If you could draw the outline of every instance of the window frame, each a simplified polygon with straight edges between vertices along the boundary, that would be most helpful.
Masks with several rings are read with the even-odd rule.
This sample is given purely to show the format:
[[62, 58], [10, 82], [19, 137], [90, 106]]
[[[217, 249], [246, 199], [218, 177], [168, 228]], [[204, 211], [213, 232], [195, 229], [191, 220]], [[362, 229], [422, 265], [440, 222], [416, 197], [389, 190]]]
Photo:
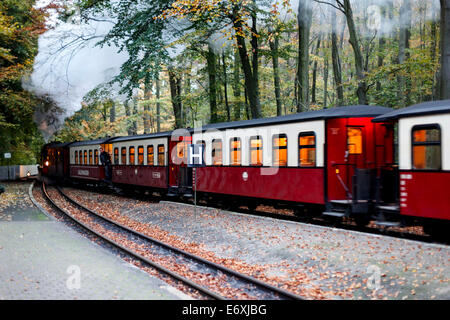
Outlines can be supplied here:
[[[442, 132], [441, 127], [437, 122], [432, 124], [428, 124], [414, 125], [411, 129], [411, 170], [418, 171], [438, 171], [442, 170]], [[434, 168], [426, 169], [428, 168], [419, 169], [415, 168], [414, 157], [414, 146], [430, 146], [433, 145], [439, 145], [439, 153], [440, 155], [439, 160], [439, 164], [438, 168]], [[429, 142], [425, 141], [426, 142], [414, 142], [414, 130], [425, 130], [429, 129], [438, 129], [439, 135], [439, 141], [437, 142], [433, 141]]]
[[[348, 153], [348, 155], [363, 155], [364, 153], [364, 137], [363, 126], [352, 125], [348, 125], [346, 128], [346, 145]], [[349, 141], [349, 137], [348, 133], [349, 129], [358, 129], [361, 133], [361, 152], [357, 153], [351, 153], [350, 150], [349, 145], [350, 147]]]
[[[145, 150], [143, 145], [141, 145], [137, 147], [137, 163], [138, 161], [137, 165], [144, 165], [145, 155], [144, 150]], [[142, 156], [142, 163], [140, 160], [140, 156]], [[139, 149], [142, 149], [142, 153], [140, 153]]]
[[[165, 145], [163, 144], [158, 144], [157, 149], [157, 153], [158, 157], [157, 160], [158, 166], [165, 166]], [[160, 161], [160, 156], [161, 154], [163, 158], [162, 165]], [[163, 147], [163, 151], [161, 153], [160, 151], [160, 147]]]
[[99, 156], [98, 149], [94, 149], [94, 163], [95, 165], [99, 165]]
[[79, 161], [78, 156], [78, 152], [76, 149], [74, 153], [75, 157], [75, 164], [78, 164]]
[[[272, 137], [272, 165], [275, 167], [287, 167], [288, 165], [288, 137], [286, 133], [282, 133], [280, 134], [274, 134]], [[281, 149], [286, 149], [286, 164], [284, 165], [279, 165], [281, 164], [275, 165], [275, 150], [279, 150]], [[279, 139], [284, 137], [285, 139], [286, 137], [286, 146], [281, 146], [283, 147], [277, 146], [276, 147], [274, 141], [276, 137], [277, 138]], [[278, 162], [280, 162], [279, 159], [280, 158], [278, 155]]]
[[[129, 165], [135, 165], [136, 163], [136, 148], [133, 146], [129, 146], [128, 149], [128, 157]], [[133, 149], [133, 153], [131, 153], [131, 149]], [[132, 162], [131, 157], [133, 157], [133, 161]]]
[[[263, 139], [261, 135], [254, 135], [256, 136], [251, 136], [249, 140], [249, 166], [252, 166], [259, 167], [263, 166]], [[261, 153], [261, 158], [260, 156], [261, 161], [260, 164], [254, 164], [252, 161], [252, 151], [255, 151], [253, 150], [260, 151]], [[252, 147], [252, 140], [260, 140], [261, 142], [261, 147]]]
[[87, 159], [88, 161], [87, 157], [88, 153], [87, 154], [87, 150], [84, 150], [83, 152], [84, 160], [84, 164], [87, 165], [88, 164]]
[[[155, 160], [154, 157], [154, 145], [147, 145], [147, 165], [149, 166], [153, 166], [155, 165], [154, 160]], [[149, 158], [153, 159], [152, 160], [151, 163], [149, 163]], [[150, 153], [149, 154], [150, 147], [152, 152]], [[148, 156], [151, 154], [151, 157]]]
[[[222, 139], [213, 139], [212, 142], [212, 148], [211, 152], [212, 160], [212, 165], [215, 166], [223, 166], [223, 143]], [[216, 164], [215, 159], [215, 153], [218, 151], [216, 150], [220, 150], [220, 164]], [[215, 148], [214, 142], [220, 142], [220, 149]]]
[[[127, 163], [127, 150], [126, 146], [122, 146], [124, 147], [121, 147], [120, 152], [121, 150], [120, 155], [120, 164], [122, 165], [126, 165]], [[123, 152], [125, 149], [125, 153]]]
[[[120, 159], [119, 152], [119, 148], [117, 147], [115, 147], [113, 153], [113, 158], [115, 166], [117, 164], [119, 164], [119, 157]], [[116, 152], [117, 150], [117, 154]]]
[[[242, 166], [242, 141], [240, 137], [233, 137], [231, 138], [230, 139], [230, 143], [229, 147], [230, 153], [230, 166]], [[240, 154], [239, 160], [239, 164], [232, 164], [232, 157], [233, 151], [239, 151], [239, 156]], [[232, 148], [232, 142], [236, 142], [234, 141], [239, 141], [239, 148]]]
[[93, 151], [94, 150], [90, 149], [88, 154], [89, 156], [89, 165], [92, 165], [93, 163]]
[[[298, 133], [298, 166], [301, 167], [309, 168], [313, 168], [317, 166], [317, 137], [314, 131], [307, 131], [303, 132]], [[314, 165], [310, 166], [311, 165], [302, 165], [301, 162], [300, 155], [301, 153], [301, 149], [314, 149]], [[307, 145], [301, 146], [300, 143], [300, 138], [306, 136], [314, 136], [314, 145]]]

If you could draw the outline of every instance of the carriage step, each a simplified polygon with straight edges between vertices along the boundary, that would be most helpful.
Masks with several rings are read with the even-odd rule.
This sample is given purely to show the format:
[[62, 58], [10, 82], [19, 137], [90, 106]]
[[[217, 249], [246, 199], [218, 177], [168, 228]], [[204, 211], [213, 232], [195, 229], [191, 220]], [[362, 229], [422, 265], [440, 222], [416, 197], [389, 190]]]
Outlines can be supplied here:
[[377, 209], [382, 211], [394, 213], [398, 213], [400, 209], [398, 205], [386, 205], [382, 206], [378, 206]]
[[352, 204], [352, 200], [331, 200], [330, 202], [333, 204], [344, 205], [348, 205]]
[[328, 211], [327, 213], [326, 211], [321, 214], [331, 216], [338, 217], [344, 217], [346, 216], [345, 212]]
[[400, 222], [388, 221], [376, 221], [375, 224], [379, 226], [392, 227], [399, 227], [401, 226]]

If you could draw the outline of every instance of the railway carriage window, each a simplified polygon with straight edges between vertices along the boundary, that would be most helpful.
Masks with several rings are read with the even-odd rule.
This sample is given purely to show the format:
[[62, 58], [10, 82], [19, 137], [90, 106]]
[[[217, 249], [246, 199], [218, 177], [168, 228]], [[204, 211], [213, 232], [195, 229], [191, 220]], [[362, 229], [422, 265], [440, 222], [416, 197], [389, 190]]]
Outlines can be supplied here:
[[75, 151], [75, 164], [78, 164], [78, 151]]
[[114, 148], [114, 164], [119, 164], [119, 150], [118, 148]]
[[314, 132], [304, 132], [299, 134], [299, 167], [314, 167], [316, 164], [316, 145], [315, 136]]
[[83, 164], [83, 161], [82, 152], [80, 149], [79, 154], [79, 164]]
[[352, 127], [348, 127], [347, 130], [347, 142], [349, 154], [361, 154], [362, 152], [362, 129], [360, 128]]
[[213, 165], [221, 165], [223, 164], [222, 151], [222, 140], [220, 139], [214, 139], [212, 142], [212, 153]]
[[413, 127], [412, 132], [412, 151], [413, 167], [414, 169], [437, 170], [441, 169], [441, 140], [440, 127], [437, 125], [419, 126]]
[[142, 146], [138, 146], [138, 165], [143, 165], [144, 163], [144, 147]]
[[134, 165], [135, 163], [135, 147], [129, 147], [129, 164]]
[[147, 145], [147, 165], [149, 165], [153, 166], [154, 164], [154, 149], [153, 145], [149, 145], [148, 147]]
[[87, 150], [84, 150], [84, 164], [88, 164], [87, 154]]
[[121, 150], [121, 164], [124, 165], [126, 164], [126, 147], [122, 147]]
[[97, 165], [99, 164], [98, 151], [96, 148], [94, 151], [94, 164]]
[[262, 164], [262, 158], [263, 154], [262, 145], [262, 140], [261, 136], [250, 137], [250, 165], [259, 166], [263, 165]]
[[92, 150], [89, 150], [89, 163], [91, 166], [93, 162], [92, 161], [93, 155]]
[[274, 135], [273, 138], [273, 165], [276, 166], [287, 166], [287, 138], [286, 134], [282, 134], [278, 135]]
[[206, 147], [206, 142], [204, 140], [201, 140], [197, 141], [197, 144], [201, 144], [203, 147], [203, 159], [205, 158], [204, 155], [205, 155]]
[[232, 138], [230, 141], [230, 165], [237, 166], [241, 165], [241, 142], [240, 138]]
[[164, 145], [158, 145], [158, 165], [160, 166], [164, 166], [165, 164], [165, 149]]

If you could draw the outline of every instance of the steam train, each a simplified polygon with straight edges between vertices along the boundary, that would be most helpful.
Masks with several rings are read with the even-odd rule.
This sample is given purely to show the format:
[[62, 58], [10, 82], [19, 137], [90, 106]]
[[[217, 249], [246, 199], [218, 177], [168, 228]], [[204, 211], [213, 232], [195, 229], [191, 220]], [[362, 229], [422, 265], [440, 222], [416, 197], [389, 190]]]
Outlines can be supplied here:
[[[211, 124], [198, 128], [187, 128], [166, 132], [63, 143], [50, 143], [43, 146], [40, 174], [50, 179], [101, 185], [105, 180], [105, 168], [99, 161], [99, 147], [110, 153], [112, 159], [110, 184], [123, 188], [138, 188], [152, 190], [174, 197], [191, 197], [194, 191], [203, 199], [226, 202], [230, 207], [244, 205], [252, 209], [261, 204], [289, 207], [298, 215], [323, 215], [333, 219], [352, 218], [361, 226], [371, 221], [384, 226], [423, 225], [426, 232], [439, 235], [447, 234], [450, 226], [450, 100], [423, 103], [397, 110], [379, 106], [360, 105], [339, 107], [270, 118]], [[202, 144], [205, 166], [194, 169], [186, 164], [188, 144]]]

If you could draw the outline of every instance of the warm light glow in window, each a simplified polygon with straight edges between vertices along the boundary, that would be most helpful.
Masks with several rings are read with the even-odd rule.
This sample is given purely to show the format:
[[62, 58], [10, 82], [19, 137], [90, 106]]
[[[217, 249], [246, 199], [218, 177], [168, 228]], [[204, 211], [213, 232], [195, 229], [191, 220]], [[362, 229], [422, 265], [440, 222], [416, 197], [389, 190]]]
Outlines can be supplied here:
[[240, 165], [241, 163], [241, 142], [239, 138], [233, 138], [230, 142], [230, 165]]
[[273, 165], [276, 166], [287, 166], [287, 136], [284, 134], [280, 134], [282, 135], [277, 135], [273, 137]]
[[316, 148], [315, 143], [316, 145], [314, 134], [300, 134], [299, 139], [299, 166], [304, 167], [312, 167], [316, 165]]
[[97, 165], [99, 164], [98, 154], [98, 150], [96, 148], [94, 151], [94, 164]]
[[143, 146], [139, 146], [138, 149], [138, 165], [143, 165], [144, 163], [144, 148]]
[[135, 148], [133, 147], [129, 147], [129, 164], [134, 165], [135, 163]]
[[262, 145], [262, 138], [259, 136], [255, 137], [250, 138], [250, 154], [251, 158], [250, 165], [261, 166], [262, 164], [262, 158], [263, 154]]
[[435, 125], [428, 128], [418, 129], [413, 129], [413, 139], [412, 143], [413, 151], [413, 169], [434, 170], [439, 170], [441, 167], [441, 152], [440, 129]]
[[126, 163], [126, 147], [122, 147], [121, 150], [121, 164], [125, 165]]
[[89, 164], [92, 165], [93, 164], [92, 157], [93, 155], [92, 150], [89, 150]]
[[361, 154], [362, 152], [362, 129], [360, 128], [347, 128], [347, 133], [348, 139], [347, 141], [349, 154]]
[[212, 143], [212, 151], [213, 165], [221, 165], [223, 164], [222, 155], [222, 140], [218, 139], [214, 139]]
[[115, 148], [114, 151], [114, 164], [119, 164], [119, 152], [118, 148]]
[[165, 164], [165, 150], [164, 145], [158, 145], [158, 165], [160, 166], [164, 166]]
[[154, 147], [152, 146], [148, 146], [147, 149], [147, 165], [149, 165], [153, 166], [154, 164]]

